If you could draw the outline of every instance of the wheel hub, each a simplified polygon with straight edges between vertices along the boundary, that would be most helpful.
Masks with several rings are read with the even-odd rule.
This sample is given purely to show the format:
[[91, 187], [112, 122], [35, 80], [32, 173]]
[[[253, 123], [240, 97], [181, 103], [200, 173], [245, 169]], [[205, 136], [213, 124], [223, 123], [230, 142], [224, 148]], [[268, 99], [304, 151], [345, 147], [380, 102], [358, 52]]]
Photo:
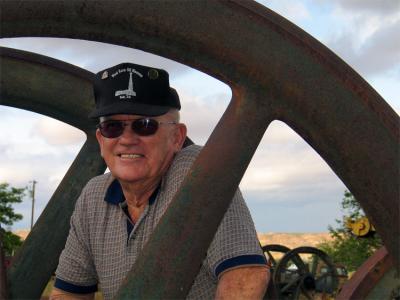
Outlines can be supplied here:
[[302, 286], [307, 290], [314, 290], [316, 286], [314, 277], [310, 274], [306, 274], [302, 281]]

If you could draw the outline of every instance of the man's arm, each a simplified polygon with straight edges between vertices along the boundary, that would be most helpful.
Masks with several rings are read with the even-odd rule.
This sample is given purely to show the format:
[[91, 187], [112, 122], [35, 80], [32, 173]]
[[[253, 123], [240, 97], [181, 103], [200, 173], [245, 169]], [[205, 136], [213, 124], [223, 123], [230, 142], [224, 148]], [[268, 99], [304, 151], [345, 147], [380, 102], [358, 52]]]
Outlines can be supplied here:
[[53, 288], [52, 292], [51, 292], [49, 300], [93, 300], [95, 295], [94, 293], [86, 294], [78, 294], [66, 292], [62, 290], [55, 288]]
[[226, 271], [221, 276], [218, 283], [215, 299], [218, 300], [231, 299], [263, 299], [270, 277], [269, 267], [265, 266], [254, 266], [252, 267], [242, 267]]

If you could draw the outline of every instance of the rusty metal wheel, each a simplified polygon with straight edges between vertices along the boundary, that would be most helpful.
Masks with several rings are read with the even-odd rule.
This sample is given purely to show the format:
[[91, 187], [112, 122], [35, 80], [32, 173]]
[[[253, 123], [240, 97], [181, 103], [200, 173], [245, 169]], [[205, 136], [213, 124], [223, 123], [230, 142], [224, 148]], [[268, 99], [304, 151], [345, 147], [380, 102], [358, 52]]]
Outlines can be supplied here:
[[[60, 1], [0, 1], [1, 37], [38, 36], [74, 38], [105, 42], [147, 51], [173, 59], [207, 73], [232, 87], [232, 100], [174, 199], [174, 204], [170, 206], [120, 289], [117, 299], [185, 298], [217, 228], [263, 135], [271, 122], [275, 120], [283, 121], [292, 128], [317, 151], [361, 203], [364, 210], [374, 223], [387, 249], [393, 256], [395, 267], [400, 268], [399, 250], [400, 246], [398, 169], [399, 145], [399, 117], [365, 81], [329, 50], [297, 27], [273, 12], [252, 1], [155, 1], [150, 4], [144, 1]], [[49, 232], [56, 233], [65, 242], [74, 195], [62, 193], [64, 188], [77, 189], [78, 183], [73, 175], [77, 171], [100, 171], [104, 166], [92, 155], [97, 152], [95, 139], [88, 138], [88, 142], [65, 178], [67, 182], [54, 193], [65, 197], [64, 207], [57, 201], [52, 202], [24, 245], [18, 258], [8, 272], [9, 299], [38, 298], [55, 268], [63, 243], [47, 243]], [[18, 63], [27, 59], [23, 57], [21, 61], [13, 59], [1, 64], [0, 104], [23, 108], [47, 114], [63, 120], [70, 111], [70, 123], [90, 132], [89, 124], [80, 119], [81, 111], [90, 110], [89, 101], [76, 101], [82, 98], [88, 100], [93, 96], [82, 97], [82, 91], [89, 91], [90, 83], [82, 71], [80, 76], [66, 76], [55, 68], [50, 69], [47, 78], [43, 78], [39, 66], [18, 67]], [[60, 85], [46, 84], [45, 90], [39, 88], [41, 82], [49, 81], [53, 83], [53, 78], [59, 79]], [[40, 269], [40, 276], [29, 271]], [[54, 212], [65, 212], [56, 218]], [[46, 237], [46, 243], [40, 242], [42, 237]], [[45, 222], [54, 218], [58, 222]], [[52, 260], [44, 266], [43, 261]], [[88, 155], [93, 161], [87, 161]]]
[[[266, 245], [262, 246], [262, 251], [263, 249], [264, 254], [268, 260], [268, 264], [270, 268], [270, 272], [271, 276], [272, 277], [277, 265], [284, 255], [291, 250], [291, 249], [283, 245], [277, 244], [268, 244], [270, 245]], [[264, 299], [276, 299], [277, 297], [277, 291], [274, 284], [272, 280], [270, 280], [266, 293], [264, 296]]]
[[268, 260], [268, 263], [273, 271], [276, 267], [278, 259], [280, 260], [284, 255], [285, 254], [291, 250], [291, 249], [283, 245], [277, 244], [269, 244], [271, 245], [266, 245], [262, 246], [262, 249]]
[[338, 274], [336, 268], [326, 253], [314, 247], [298, 247], [286, 253], [284, 257], [280, 261], [277, 266], [273, 275], [273, 282], [279, 299], [327, 299], [334, 296], [337, 291], [338, 283]]

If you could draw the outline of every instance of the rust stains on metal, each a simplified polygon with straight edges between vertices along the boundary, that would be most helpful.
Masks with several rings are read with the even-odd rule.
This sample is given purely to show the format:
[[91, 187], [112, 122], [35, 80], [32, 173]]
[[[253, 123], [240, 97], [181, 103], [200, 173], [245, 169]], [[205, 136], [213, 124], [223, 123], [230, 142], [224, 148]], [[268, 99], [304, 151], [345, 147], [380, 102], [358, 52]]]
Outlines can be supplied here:
[[21, 108], [44, 114], [84, 130], [88, 138], [58, 187], [21, 248], [18, 252], [7, 272], [9, 299], [24, 299], [39, 298], [50, 277], [58, 264], [58, 258], [64, 246], [69, 229], [69, 221], [76, 201], [83, 187], [89, 179], [97, 175], [104, 173], [105, 165], [99, 154], [97, 142], [94, 137], [95, 126], [88, 120], [87, 116], [94, 102], [91, 81], [93, 74], [87, 71], [65, 63], [50, 58], [27, 52], [4, 48], [0, 48], [0, 66], [1, 70], [0, 95], [0, 104]]
[[[302, 30], [271, 11], [252, 2], [235, 0], [231, 1], [181, 1], [148, 3], [137, 1], [59, 1], [55, 2], [41, 1], [0, 1], [2, 37], [31, 36], [47, 36], [75, 38], [106, 42], [140, 49], [168, 57], [206, 72], [230, 85], [234, 96], [225, 113], [193, 167], [192, 177], [188, 177], [164, 219], [147, 246], [129, 278], [120, 295], [128, 299], [132, 293], [138, 298], [167, 297], [183, 296], [189, 287], [219, 222], [268, 124], [275, 119], [281, 120], [291, 127], [314, 148], [356, 197], [381, 236], [389, 253], [393, 254], [395, 266], [400, 269], [400, 204], [399, 169], [400, 145], [399, 141], [400, 121], [398, 116], [376, 92], [355, 72], [338, 57]], [[159, 252], [161, 246], [164, 253], [152, 266], [153, 257], [145, 254]], [[189, 231], [181, 231], [184, 219]], [[197, 237], [196, 242], [186, 239], [189, 235]], [[189, 261], [183, 258], [189, 253], [194, 256]], [[207, 228], [200, 222], [207, 216]]]
[[391, 257], [384, 246], [378, 250], [368, 259], [363, 264], [352, 276], [350, 280], [345, 283], [336, 299], [338, 300], [355, 299], [366, 299], [370, 292], [390, 269], [394, 266], [392, 257]]

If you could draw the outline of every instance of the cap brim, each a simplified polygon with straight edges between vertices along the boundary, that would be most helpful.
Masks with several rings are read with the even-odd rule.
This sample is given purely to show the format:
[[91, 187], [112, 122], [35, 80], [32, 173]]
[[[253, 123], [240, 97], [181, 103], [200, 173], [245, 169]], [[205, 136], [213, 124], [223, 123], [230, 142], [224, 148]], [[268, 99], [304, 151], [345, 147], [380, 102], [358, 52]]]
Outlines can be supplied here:
[[122, 103], [114, 104], [104, 107], [100, 109], [96, 109], [89, 114], [89, 118], [97, 118], [103, 116], [113, 115], [118, 114], [130, 114], [148, 116], [157, 116], [162, 115], [168, 112], [172, 108], [165, 106], [149, 105], [141, 103], [125, 102], [127, 103]]

